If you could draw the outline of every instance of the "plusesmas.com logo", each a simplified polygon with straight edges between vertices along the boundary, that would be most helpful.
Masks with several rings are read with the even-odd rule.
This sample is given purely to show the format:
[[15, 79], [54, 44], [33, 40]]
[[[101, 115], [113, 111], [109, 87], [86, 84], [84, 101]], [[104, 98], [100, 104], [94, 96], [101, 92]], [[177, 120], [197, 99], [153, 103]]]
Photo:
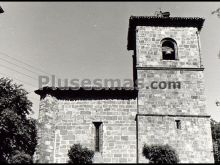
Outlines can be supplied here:
[[181, 82], [179, 81], [158, 81], [160, 82], [156, 81], [152, 81], [150, 84], [150, 86], [146, 86], [146, 89], [181, 89]]
[[[55, 75], [50, 76], [52, 77], [46, 76], [39, 76], [38, 78], [39, 88], [41, 89], [45, 86], [66, 88], [74, 90], [77, 90], [81, 88], [85, 88], [87, 90], [91, 89], [95, 90], [104, 89], [108, 90], [109, 88], [114, 89], [120, 90], [121, 89], [129, 89], [127, 90], [136, 89], [144, 89], [142, 88], [149, 89], [181, 89], [181, 82], [179, 81], [147, 81], [143, 79], [138, 79], [134, 82], [133, 79], [122, 79], [124, 80], [116, 79], [94, 79], [92, 80], [87, 78], [83, 79], [69, 79], [65, 78], [65, 79], [56, 78]], [[96, 88], [91, 88], [94, 87]]]

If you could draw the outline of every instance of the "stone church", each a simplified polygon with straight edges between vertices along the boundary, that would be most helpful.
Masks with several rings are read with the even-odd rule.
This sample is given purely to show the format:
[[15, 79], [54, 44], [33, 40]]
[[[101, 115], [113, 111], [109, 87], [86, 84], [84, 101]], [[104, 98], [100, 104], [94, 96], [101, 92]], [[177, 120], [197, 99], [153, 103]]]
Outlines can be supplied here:
[[79, 143], [86, 147], [95, 151], [95, 155], [94, 162], [115, 163], [142, 163], [147, 161], [142, 154], [144, 144], [167, 144], [175, 149], [179, 157], [181, 163], [214, 163], [212, 141], [210, 123], [210, 117], [207, 112], [206, 105], [206, 99], [204, 93], [204, 68], [202, 63], [201, 50], [201, 46], [199, 35], [204, 22], [204, 18], [192, 17], [171, 17], [166, 13], [155, 16], [131, 16], [129, 20], [127, 49], [133, 51], [133, 81], [143, 79], [145, 87], [154, 82], [181, 82], [181, 88], [159, 88], [137, 88], [138, 84], [131, 90], [124, 88], [105, 88], [97, 90], [95, 87], [89, 90], [82, 88], [75, 90], [68, 88], [63, 89], [59, 87], [44, 87], [35, 91], [41, 97], [39, 115], [39, 127], [38, 132], [39, 138], [39, 142], [36, 153], [36, 162], [45, 163], [64, 163], [68, 161], [68, 151], [73, 144]]

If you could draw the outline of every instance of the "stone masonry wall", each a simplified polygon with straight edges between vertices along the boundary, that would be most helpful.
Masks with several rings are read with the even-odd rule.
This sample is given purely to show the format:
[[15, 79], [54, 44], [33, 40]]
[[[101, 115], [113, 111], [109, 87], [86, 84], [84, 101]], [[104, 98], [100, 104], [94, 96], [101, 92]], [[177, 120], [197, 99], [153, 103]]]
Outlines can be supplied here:
[[[138, 100], [101, 99], [99, 100], [59, 100], [49, 95], [40, 101], [39, 132], [39, 144], [36, 154], [37, 162], [44, 163], [64, 163], [68, 161], [67, 153], [71, 145], [79, 143], [95, 151], [95, 128], [93, 122], [104, 122], [101, 126], [101, 144], [100, 149], [101, 161], [105, 163], [136, 163], [136, 154], [137, 148], [136, 143], [138, 142], [138, 154], [139, 162], [146, 162], [146, 160], [142, 155], [143, 144], [167, 144], [175, 148], [179, 156], [181, 163], [213, 163], [212, 142], [209, 117], [207, 116], [204, 92], [204, 88], [203, 71], [194, 68], [201, 68], [201, 58], [199, 40], [196, 28], [182, 27], [160, 27], [136, 26], [136, 36], [137, 78], [144, 81], [144, 88], [141, 88], [138, 93]], [[177, 42], [178, 60], [162, 60], [161, 40], [164, 38], [172, 38]], [[145, 89], [154, 81], [159, 82], [181, 82], [180, 89], [167, 88], [163, 89]], [[181, 128], [177, 129], [176, 120], [181, 120]], [[135, 118], [137, 114], [138, 127], [136, 128]], [[137, 140], [136, 131], [138, 131], [138, 141]], [[179, 68], [189, 68], [184, 70]], [[163, 68], [172, 68], [166, 70]], [[152, 68], [161, 67], [156, 69]]]
[[[145, 162], [145, 159], [142, 155], [142, 150], [145, 143], [149, 145], [152, 144], [167, 144], [173, 147], [178, 153], [181, 163], [213, 163], [212, 142], [210, 125], [210, 121], [206, 109], [204, 92], [203, 71], [167, 70], [138, 70], [138, 76], [140, 79], [144, 78], [144, 86], [150, 86], [150, 83], [154, 81], [159, 82], [163, 81], [166, 82], [181, 82], [181, 88], [179, 89], [168, 88], [164, 89], [145, 89], [139, 89], [138, 105], [139, 109], [138, 124], [139, 162]], [[175, 120], [180, 120], [181, 124], [181, 129], [177, 129]], [[157, 116], [145, 116], [150, 114], [159, 115]], [[160, 115], [172, 115], [170, 116], [158, 116]]]
[[[198, 35], [195, 33], [197, 32], [197, 28], [189, 27], [191, 28], [185, 27], [161, 27], [141, 26], [137, 26], [136, 29], [137, 29], [136, 36], [137, 58], [137, 66], [142, 67], [142, 66], [165, 67], [198, 67], [201, 65], [200, 62], [201, 61], [200, 57], [199, 42]], [[178, 60], [172, 61], [166, 60], [162, 60], [162, 55], [161, 40], [164, 38], [171, 38], [175, 40], [177, 42]]]
[[[213, 152], [211, 137], [211, 133], [210, 122], [209, 118], [182, 117], [173, 117], [151, 116], [139, 116], [138, 118], [139, 136], [138, 140], [139, 144], [139, 162], [141, 163], [146, 162], [146, 159], [142, 156], [142, 152], [144, 144], [153, 145], [151, 144], [163, 145], [167, 144], [174, 148], [178, 155], [181, 163], [214, 163]], [[175, 120], [181, 120], [181, 129], [177, 129], [176, 126]]]
[[[168, 70], [138, 70], [138, 78], [143, 80], [144, 84], [144, 88], [139, 90], [139, 113], [152, 114], [161, 114], [184, 115], [207, 115], [206, 109], [204, 89], [203, 71]], [[169, 90], [169, 82], [180, 82], [180, 89], [178, 88], [174, 89], [174, 87], [171, 83]], [[158, 84], [163, 81], [168, 85], [165, 89], [160, 89]], [[158, 89], [151, 89], [151, 83], [155, 81], [158, 82], [152, 86], [158, 88]], [[150, 89], [146, 89], [147, 86]]]
[[[78, 143], [95, 151], [95, 128], [93, 122], [103, 122], [102, 126], [102, 130], [101, 155], [102, 161], [106, 163], [136, 163], [136, 124], [135, 120], [136, 112], [137, 100], [115, 100], [117, 99], [109, 100], [76, 100], [72, 101], [64, 100], [58, 100], [54, 99], [57, 104], [59, 111], [56, 118], [54, 130], [50, 132], [52, 137], [50, 143], [53, 144], [53, 151], [50, 155], [50, 159], [48, 158], [50, 163], [64, 163], [68, 161], [67, 153], [71, 145]], [[40, 149], [44, 151], [40, 155], [48, 154], [49, 150]], [[45, 146], [47, 140], [43, 139], [41, 141], [43, 147]], [[51, 105], [44, 104], [44, 109], [48, 109]], [[48, 95], [44, 100], [41, 101], [43, 104], [47, 99]], [[40, 160], [44, 162], [46, 161], [44, 158]]]
[[[137, 74], [137, 78], [143, 82], [144, 84], [139, 91], [138, 96], [138, 142], [139, 162], [144, 162], [146, 161], [142, 155], [142, 151], [144, 143], [149, 144], [167, 144], [173, 147], [177, 151], [181, 163], [213, 163], [212, 142], [209, 117], [206, 111], [206, 101], [204, 93], [204, 79], [202, 70], [197, 70], [194, 68], [201, 68], [201, 56], [199, 43], [199, 39], [197, 33], [197, 28], [185, 27], [186, 28], [176, 27], [156, 27], [138, 26], [136, 29], [136, 40]], [[161, 40], [164, 38], [173, 38], [177, 43], [177, 60], [162, 60], [162, 51]], [[170, 82], [180, 82], [180, 88], [168, 87]], [[175, 120], [180, 120], [182, 128], [178, 129]], [[161, 89], [159, 87], [159, 82], [167, 85], [167, 88]], [[151, 82], [157, 82], [154, 86], [158, 87], [157, 89], [151, 89]]]
[[55, 137], [55, 121], [57, 120], [58, 106], [58, 102], [55, 98], [50, 96], [51, 95], [46, 95], [48, 96], [44, 99], [40, 101], [39, 111], [38, 126], [38, 144], [35, 155], [35, 162], [38, 163], [49, 163], [54, 161], [54, 145], [55, 145], [54, 141]]

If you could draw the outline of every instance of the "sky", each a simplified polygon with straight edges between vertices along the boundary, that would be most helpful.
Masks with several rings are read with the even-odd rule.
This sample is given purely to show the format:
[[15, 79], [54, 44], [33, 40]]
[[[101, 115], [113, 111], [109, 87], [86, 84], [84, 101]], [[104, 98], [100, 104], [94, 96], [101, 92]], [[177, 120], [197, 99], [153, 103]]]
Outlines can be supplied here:
[[29, 92], [28, 97], [33, 103], [33, 117], [38, 118], [39, 102], [39, 96], [32, 91], [38, 89], [38, 75], [54, 75], [58, 78], [64, 79], [66, 78], [71, 79], [75, 78], [82, 79], [86, 78], [93, 79], [98, 78], [102, 79], [107, 78], [118, 79], [122, 79], [132, 78], [132, 51], [127, 51], [127, 41], [128, 23], [130, 15], [137, 16], [153, 16], [156, 10], [169, 11], [172, 17], [201, 17], [205, 18], [204, 26], [200, 34], [201, 44], [202, 58], [205, 69], [205, 90], [207, 101], [207, 110], [213, 119], [220, 121], [220, 107], [216, 106], [215, 102], [220, 99], [220, 20], [217, 16], [210, 13], [220, 7], [220, 2], [0, 2], [1, 7], [6, 11], [0, 15], [0, 76], [10, 76], [16, 82], [24, 85], [24, 88]]

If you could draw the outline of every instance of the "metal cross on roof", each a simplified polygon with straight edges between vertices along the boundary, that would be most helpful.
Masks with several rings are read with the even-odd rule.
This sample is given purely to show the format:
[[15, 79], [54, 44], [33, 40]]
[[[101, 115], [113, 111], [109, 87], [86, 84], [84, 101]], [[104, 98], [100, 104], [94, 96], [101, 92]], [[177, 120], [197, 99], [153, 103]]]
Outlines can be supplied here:
[[216, 9], [214, 12], [213, 10], [211, 14], [215, 14], [215, 12], [220, 19], [220, 8]]
[[159, 11], [155, 11], [155, 16], [160, 17], [169, 17], [170, 16], [170, 12], [162, 12], [160, 7]]

